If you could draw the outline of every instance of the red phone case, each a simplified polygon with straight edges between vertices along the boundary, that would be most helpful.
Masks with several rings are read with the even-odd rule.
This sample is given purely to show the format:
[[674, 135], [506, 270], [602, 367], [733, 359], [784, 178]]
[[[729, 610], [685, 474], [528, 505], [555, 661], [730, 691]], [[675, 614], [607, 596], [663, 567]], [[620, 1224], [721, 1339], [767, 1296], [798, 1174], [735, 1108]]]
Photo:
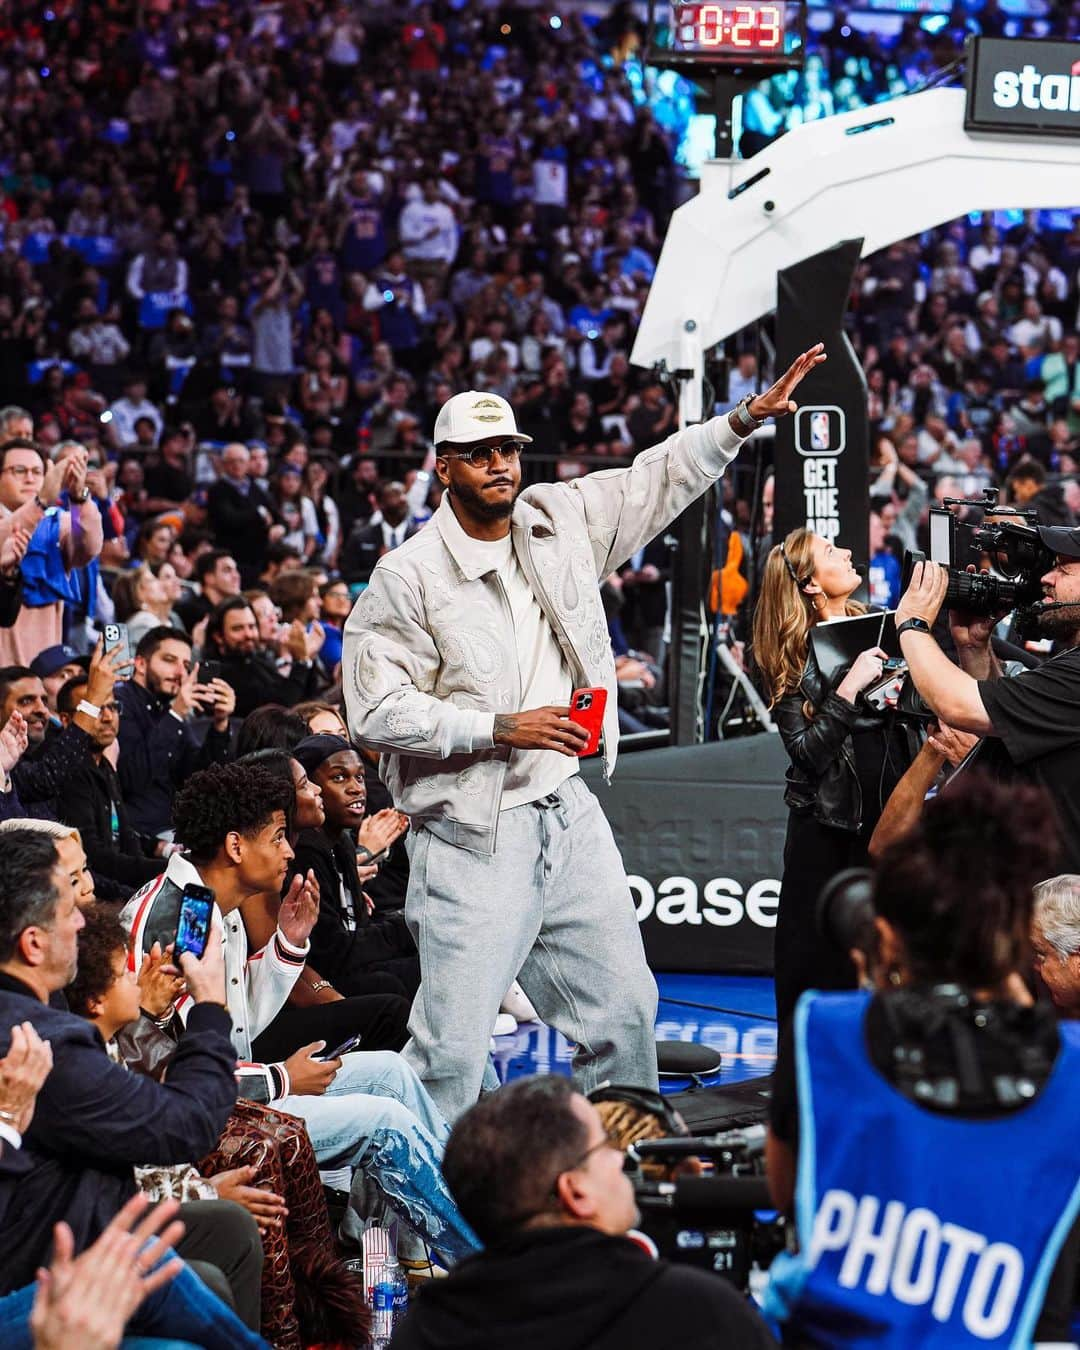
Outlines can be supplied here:
[[589, 740], [583, 749], [578, 752], [579, 757], [592, 755], [598, 752], [608, 692], [602, 686], [575, 690], [571, 695], [570, 706], [570, 720], [584, 727], [589, 733]]

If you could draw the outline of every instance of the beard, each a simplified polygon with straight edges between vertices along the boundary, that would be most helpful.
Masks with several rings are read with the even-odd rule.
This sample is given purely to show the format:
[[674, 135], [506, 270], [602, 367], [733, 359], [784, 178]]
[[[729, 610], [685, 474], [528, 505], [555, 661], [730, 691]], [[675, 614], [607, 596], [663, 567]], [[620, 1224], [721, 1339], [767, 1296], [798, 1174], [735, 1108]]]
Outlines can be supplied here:
[[1037, 622], [1039, 634], [1070, 646], [1075, 645], [1080, 634], [1080, 602], [1076, 602], [1065, 608], [1057, 609], [1038, 615]]
[[451, 495], [460, 502], [473, 514], [484, 519], [493, 520], [507, 519], [511, 516], [514, 504], [521, 490], [520, 484], [509, 499], [492, 500], [487, 498], [482, 489], [474, 489], [471, 485], [457, 484], [453, 487]]

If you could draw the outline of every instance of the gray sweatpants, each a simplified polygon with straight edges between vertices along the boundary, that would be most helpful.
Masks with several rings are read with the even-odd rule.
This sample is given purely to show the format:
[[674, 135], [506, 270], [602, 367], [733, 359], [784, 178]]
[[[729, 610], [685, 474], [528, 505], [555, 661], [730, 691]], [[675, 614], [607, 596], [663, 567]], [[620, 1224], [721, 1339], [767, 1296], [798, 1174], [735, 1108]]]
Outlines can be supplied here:
[[657, 989], [647, 964], [621, 857], [599, 803], [577, 775], [548, 797], [501, 813], [495, 854], [489, 856], [457, 848], [422, 828], [413, 840], [406, 917], [419, 949], [422, 981], [408, 1021], [411, 1038], [403, 1052], [451, 1123], [479, 1097], [492, 1026], [504, 993], [516, 977], [544, 1022], [560, 1030], [575, 1046], [573, 1070], [584, 1092], [604, 1081], [657, 1088], [657, 1067], [654, 1037]]

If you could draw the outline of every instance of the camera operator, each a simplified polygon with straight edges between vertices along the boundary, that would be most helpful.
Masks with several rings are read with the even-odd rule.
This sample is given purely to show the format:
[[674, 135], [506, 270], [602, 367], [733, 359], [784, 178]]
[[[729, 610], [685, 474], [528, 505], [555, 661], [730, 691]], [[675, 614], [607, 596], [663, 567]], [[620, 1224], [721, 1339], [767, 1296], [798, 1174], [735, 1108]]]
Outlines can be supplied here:
[[948, 571], [937, 563], [917, 563], [895, 617], [901, 648], [919, 694], [941, 720], [958, 730], [1000, 739], [1010, 761], [1025, 776], [1045, 786], [1051, 794], [1061, 829], [1065, 864], [1070, 872], [1080, 870], [1080, 639], [1080, 528], [1038, 527], [1039, 539], [1055, 556], [1055, 566], [1041, 578], [1045, 601], [1036, 610], [1039, 634], [1059, 641], [1062, 649], [1041, 666], [1005, 679], [989, 641], [1001, 614], [975, 616], [953, 608], [949, 624], [960, 662], [959, 668], [945, 656], [930, 631], [947, 593]]
[[[1033, 786], [1009, 787], [972, 773], [929, 804], [913, 831], [886, 851], [873, 881], [869, 972], [877, 993], [805, 995], [794, 1020], [794, 1060], [778, 1066], [768, 1150], [769, 1182], [778, 1208], [794, 1204], [799, 1251], [776, 1258], [766, 1308], [785, 1321], [785, 1345], [956, 1347], [969, 1344], [1030, 1345], [1033, 1339], [1070, 1342], [1069, 1321], [1076, 1234], [1065, 1244], [1080, 1206], [1080, 1165], [1074, 1144], [1080, 1107], [1080, 1029], [1058, 1024], [1049, 1005], [1034, 1005], [1019, 975], [1029, 968], [1034, 882], [1051, 870], [1057, 844], [1046, 794]], [[791, 1169], [797, 1135], [798, 1182]]]
[[778, 1022], [783, 1025], [792, 1014], [799, 994], [808, 988], [851, 988], [855, 975], [847, 956], [820, 940], [814, 920], [814, 903], [824, 884], [840, 870], [866, 864], [869, 840], [886, 801], [915, 756], [914, 734], [859, 704], [859, 693], [881, 678], [886, 653], [877, 647], [861, 652], [835, 689], [829, 689], [815, 661], [809, 634], [817, 624], [865, 613], [864, 607], [850, 599], [862, 580], [850, 561], [852, 553], [805, 529], [796, 529], [768, 552], [754, 623], [754, 657], [768, 684], [774, 717], [790, 759], [785, 800], [790, 810], [784, 854], [784, 870], [774, 942], [774, 966]]

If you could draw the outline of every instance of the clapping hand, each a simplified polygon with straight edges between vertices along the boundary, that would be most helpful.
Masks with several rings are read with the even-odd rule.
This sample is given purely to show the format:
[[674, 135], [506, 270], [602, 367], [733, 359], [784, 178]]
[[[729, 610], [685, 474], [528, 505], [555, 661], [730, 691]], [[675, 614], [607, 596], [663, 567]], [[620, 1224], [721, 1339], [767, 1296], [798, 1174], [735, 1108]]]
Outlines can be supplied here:
[[15, 708], [0, 732], [0, 770], [5, 776], [14, 768], [28, 747], [28, 727], [25, 719], [19, 710]]
[[64, 1222], [55, 1225], [52, 1263], [48, 1269], [40, 1269], [30, 1320], [35, 1350], [111, 1350], [120, 1343], [126, 1324], [145, 1298], [175, 1278], [183, 1268], [180, 1258], [169, 1250], [185, 1232], [183, 1222], [172, 1221], [180, 1206], [176, 1200], [167, 1200], [146, 1214], [149, 1202], [143, 1194], [136, 1194], [123, 1206], [92, 1246], [75, 1258], [73, 1230]]
[[184, 990], [186, 982], [173, 962], [173, 944], [168, 945], [163, 952], [160, 942], [155, 942], [149, 952], [145, 954], [137, 979], [140, 992], [140, 1007], [153, 1018], [161, 1017], [173, 1004]]
[[280, 906], [278, 920], [278, 926], [286, 940], [293, 946], [301, 948], [305, 945], [318, 917], [319, 909], [319, 888], [313, 871], [309, 870], [306, 875], [296, 874]]
[[311, 626], [310, 632], [306, 633], [306, 660], [311, 661], [319, 654], [325, 642], [325, 631], [320, 622], [316, 621]]
[[63, 486], [71, 499], [77, 502], [86, 489], [87, 459], [86, 453], [83, 449], [80, 453], [73, 453], [64, 462]]
[[367, 817], [358, 830], [358, 841], [361, 847], [367, 849], [370, 857], [375, 857], [387, 849], [409, 829], [409, 818], [395, 808], [387, 808]]
[[23, 527], [15, 526], [0, 544], [0, 573], [9, 578], [14, 577], [25, 555], [31, 539], [31, 532]]
[[32, 1119], [37, 1096], [53, 1066], [53, 1056], [50, 1044], [39, 1036], [33, 1025], [28, 1021], [12, 1026], [8, 1053], [0, 1062], [0, 1118], [5, 1119], [21, 1134], [28, 1128]]

